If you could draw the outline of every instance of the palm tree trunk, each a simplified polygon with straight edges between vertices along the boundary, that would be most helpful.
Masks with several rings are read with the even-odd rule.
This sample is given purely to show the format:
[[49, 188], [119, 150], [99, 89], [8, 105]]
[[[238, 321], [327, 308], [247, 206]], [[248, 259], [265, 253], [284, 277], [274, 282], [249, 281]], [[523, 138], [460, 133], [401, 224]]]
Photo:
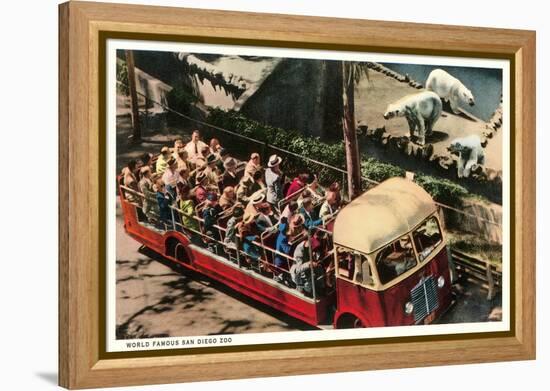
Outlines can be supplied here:
[[126, 50], [125, 53], [128, 72], [128, 80], [131, 103], [132, 117], [132, 123], [133, 131], [132, 142], [141, 142], [141, 130], [139, 120], [139, 110], [137, 94], [136, 85], [135, 69], [133, 51], [131, 50]]
[[342, 123], [345, 149], [346, 153], [346, 160], [348, 184], [348, 192], [350, 200], [361, 194], [361, 177], [360, 162], [354, 112], [354, 99], [355, 79], [353, 63], [342, 61], [342, 89], [343, 111]]

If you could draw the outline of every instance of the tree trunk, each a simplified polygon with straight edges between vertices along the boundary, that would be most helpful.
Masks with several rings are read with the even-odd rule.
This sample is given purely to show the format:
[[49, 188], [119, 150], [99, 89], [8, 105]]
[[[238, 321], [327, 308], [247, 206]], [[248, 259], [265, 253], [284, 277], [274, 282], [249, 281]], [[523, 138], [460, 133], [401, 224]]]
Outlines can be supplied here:
[[342, 122], [344, 141], [346, 156], [347, 176], [348, 180], [348, 193], [351, 200], [361, 194], [361, 177], [360, 162], [354, 113], [354, 95], [355, 81], [353, 63], [342, 61], [342, 87], [343, 113]]
[[139, 110], [137, 94], [136, 85], [135, 69], [133, 51], [131, 50], [126, 50], [125, 53], [128, 72], [129, 91], [130, 93], [132, 116], [132, 123], [133, 131], [132, 142], [141, 142], [141, 131], [139, 119]]

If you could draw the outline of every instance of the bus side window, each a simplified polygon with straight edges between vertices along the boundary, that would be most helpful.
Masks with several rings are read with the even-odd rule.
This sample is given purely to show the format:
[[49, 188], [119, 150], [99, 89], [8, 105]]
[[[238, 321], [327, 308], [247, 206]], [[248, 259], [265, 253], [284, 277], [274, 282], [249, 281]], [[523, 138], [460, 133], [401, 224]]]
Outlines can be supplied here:
[[353, 252], [348, 251], [341, 249], [337, 249], [338, 271], [338, 275], [347, 279], [353, 279], [354, 275], [355, 267], [355, 263], [354, 256]]
[[373, 285], [374, 282], [369, 262], [366, 256], [362, 254], [356, 253], [355, 256], [355, 268], [356, 270], [355, 281], [361, 284], [368, 285]]

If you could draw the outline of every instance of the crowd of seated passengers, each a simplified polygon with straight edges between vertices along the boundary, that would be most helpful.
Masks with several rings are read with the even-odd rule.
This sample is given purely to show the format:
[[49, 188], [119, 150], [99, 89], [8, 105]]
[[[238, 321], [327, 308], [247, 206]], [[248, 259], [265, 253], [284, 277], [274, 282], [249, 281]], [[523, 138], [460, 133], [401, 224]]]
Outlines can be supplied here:
[[[212, 139], [209, 145], [201, 141], [199, 132], [194, 130], [191, 140], [185, 145], [181, 139], [175, 140], [173, 148], [162, 147], [155, 163], [152, 154], [142, 154], [139, 163], [132, 159], [122, 171], [122, 181], [124, 186], [143, 194], [142, 198], [131, 192], [124, 192], [129, 202], [140, 204], [144, 220], [160, 228], [172, 227], [173, 218], [177, 218], [180, 225], [189, 232], [193, 242], [205, 246], [215, 252], [222, 253], [241, 248], [246, 256], [244, 266], [266, 267], [258, 264], [262, 253], [257, 244], [262, 234], [269, 233], [276, 235], [273, 267], [268, 268], [275, 280], [298, 287], [306, 293], [311, 293], [311, 284], [299, 283], [310, 271], [303, 268], [311, 268], [309, 254], [315, 253], [321, 246], [314, 246], [308, 251], [304, 250], [305, 232], [324, 223], [337, 212], [340, 204], [340, 188], [336, 182], [325, 191], [318, 183], [316, 175], [304, 171], [290, 182], [286, 180], [281, 168], [282, 158], [277, 155], [270, 156], [266, 169], [262, 167], [259, 153], [252, 153], [243, 170], [238, 168], [238, 162], [222, 147], [217, 139]], [[221, 218], [227, 221], [223, 236], [218, 228]], [[280, 202], [287, 198], [283, 210], [279, 210]], [[299, 262], [290, 262], [291, 257], [298, 257]], [[178, 212], [175, 217], [171, 206], [175, 206]], [[315, 206], [322, 202], [318, 215]], [[198, 218], [202, 221], [202, 234]]]

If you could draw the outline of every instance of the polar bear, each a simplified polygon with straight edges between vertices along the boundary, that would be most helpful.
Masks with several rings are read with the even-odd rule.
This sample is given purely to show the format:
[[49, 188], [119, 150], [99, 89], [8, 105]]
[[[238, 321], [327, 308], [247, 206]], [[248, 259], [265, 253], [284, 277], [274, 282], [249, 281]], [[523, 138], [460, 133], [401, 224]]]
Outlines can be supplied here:
[[475, 100], [470, 90], [464, 86], [462, 82], [445, 71], [441, 69], [434, 69], [429, 75], [426, 82], [426, 90], [435, 92], [443, 100], [449, 101], [452, 110], [455, 114], [459, 114], [459, 107], [460, 103], [467, 104], [471, 106], [475, 106]]
[[412, 139], [416, 129], [418, 134], [418, 142], [421, 146], [425, 144], [425, 137], [432, 133], [434, 124], [440, 117], [442, 110], [442, 105], [441, 100], [438, 95], [430, 91], [425, 91], [408, 95], [388, 105], [385, 114], [383, 115], [386, 120], [396, 117], [406, 117], [409, 125], [410, 135]]
[[448, 151], [459, 156], [457, 168], [459, 178], [466, 178], [470, 175], [472, 167], [476, 164], [483, 165], [485, 161], [485, 156], [480, 137], [476, 135], [471, 135], [466, 137], [454, 139], [448, 148]]

